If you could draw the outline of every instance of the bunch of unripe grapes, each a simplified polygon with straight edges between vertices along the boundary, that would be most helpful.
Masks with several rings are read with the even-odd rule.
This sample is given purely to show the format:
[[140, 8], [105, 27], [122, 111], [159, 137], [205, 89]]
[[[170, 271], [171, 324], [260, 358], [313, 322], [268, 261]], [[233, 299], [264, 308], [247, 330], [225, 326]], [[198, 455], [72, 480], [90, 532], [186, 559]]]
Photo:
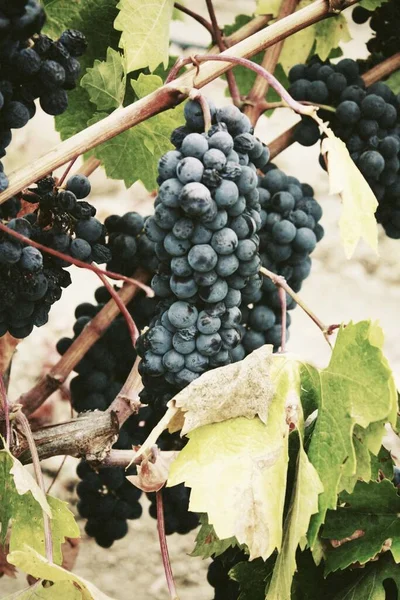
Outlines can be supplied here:
[[[84, 35], [76, 30], [65, 30], [56, 42], [40, 33], [45, 21], [45, 13], [38, 0], [15, 0], [11, 2], [2, 2], [0, 8], [0, 28], [1, 32], [0, 47], [0, 158], [4, 157], [12, 138], [11, 130], [24, 127], [36, 112], [35, 99], [39, 98], [41, 108], [48, 114], [58, 115], [64, 112], [68, 105], [67, 91], [74, 88], [80, 74], [80, 65], [78, 59], [84, 52], [87, 44]], [[0, 161], [0, 191], [4, 191], [8, 185], [8, 180]]]
[[[400, 197], [400, 96], [396, 97], [389, 87], [382, 82], [375, 83], [367, 88], [359, 75], [359, 65], [351, 59], [343, 59], [337, 65], [314, 58], [308, 66], [300, 64], [293, 67], [289, 74], [290, 85], [289, 92], [296, 99], [334, 106], [336, 112], [322, 111], [324, 119], [329, 120], [334, 133], [345, 142], [351, 157], [369, 184], [379, 203], [376, 218], [383, 226], [387, 235], [396, 239], [400, 238], [400, 210], [398, 204]], [[299, 143], [306, 146], [314, 144], [320, 137], [318, 126], [311, 118], [305, 117], [296, 129], [295, 138]], [[324, 159], [320, 164], [325, 168]]]

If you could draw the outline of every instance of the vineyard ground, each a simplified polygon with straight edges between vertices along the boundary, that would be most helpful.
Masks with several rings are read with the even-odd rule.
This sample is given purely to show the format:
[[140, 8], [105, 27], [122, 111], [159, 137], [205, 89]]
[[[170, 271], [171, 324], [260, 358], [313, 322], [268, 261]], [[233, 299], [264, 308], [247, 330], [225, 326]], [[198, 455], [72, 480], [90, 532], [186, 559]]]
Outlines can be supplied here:
[[[312, 185], [324, 211], [322, 223], [329, 234], [318, 246], [313, 256], [312, 273], [300, 294], [318, 316], [327, 324], [367, 318], [371, 315], [380, 322], [386, 334], [385, 353], [395, 374], [400, 372], [400, 347], [397, 336], [400, 299], [400, 259], [397, 242], [381, 234], [379, 260], [364, 246], [360, 246], [351, 261], [346, 261], [340, 241], [338, 226], [340, 207], [337, 197], [329, 197], [326, 177], [318, 165], [318, 148], [306, 149], [293, 146], [279, 156], [275, 163], [289, 174]], [[145, 514], [142, 519], [131, 522], [129, 535], [108, 550], [101, 549], [83, 533], [83, 521], [79, 520], [83, 537], [75, 572], [93, 582], [105, 593], [119, 600], [124, 600], [134, 592], [135, 600], [164, 600], [168, 598], [159, 551], [155, 520]], [[52, 309], [48, 326], [37, 330], [21, 344], [14, 362], [10, 394], [13, 399], [32, 385], [38, 373], [56, 361], [55, 342], [64, 335], [71, 335], [74, 308], [79, 302], [90, 301], [98, 284], [96, 276], [74, 269], [72, 286], [64, 292], [62, 299]], [[183, 537], [176, 534], [169, 538], [171, 560], [181, 600], [209, 600], [212, 591], [206, 580], [207, 561], [189, 558], [196, 532]], [[92, 178], [94, 192], [90, 197], [97, 208], [101, 218], [112, 212], [135, 210], [144, 215], [151, 211], [151, 199], [138, 183], [127, 191], [118, 183], [106, 180], [102, 172], [96, 172]], [[27, 163], [37, 155], [39, 138], [41, 149], [53, 147], [58, 138], [53, 129], [52, 118], [39, 113], [19, 134], [14, 146], [12, 155], [4, 161], [9, 169]], [[329, 349], [323, 338], [307, 317], [297, 309], [292, 314], [291, 337], [287, 348], [320, 365], [324, 365], [329, 359]], [[75, 503], [75, 459], [68, 459], [53, 490], [56, 496]], [[270, 121], [260, 120], [256, 133], [267, 142], [292, 124], [293, 116], [284, 109]], [[55, 395], [50, 403], [56, 419], [68, 418], [68, 404]], [[3, 594], [15, 592], [23, 586], [23, 575], [16, 579], [2, 578], [0, 588]], [[224, 82], [217, 81], [209, 86], [209, 92], [218, 106], [224, 103]], [[59, 457], [46, 462], [47, 471], [55, 472], [60, 462]], [[352, 41], [355, 56], [361, 56], [356, 42]], [[50, 418], [50, 409], [41, 414], [42, 419]]]

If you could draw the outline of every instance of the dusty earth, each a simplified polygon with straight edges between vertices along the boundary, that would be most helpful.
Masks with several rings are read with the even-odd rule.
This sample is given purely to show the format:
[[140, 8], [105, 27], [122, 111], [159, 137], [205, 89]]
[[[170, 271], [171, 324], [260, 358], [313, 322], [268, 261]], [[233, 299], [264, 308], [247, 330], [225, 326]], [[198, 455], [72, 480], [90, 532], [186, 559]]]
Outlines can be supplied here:
[[[337, 224], [341, 205], [337, 197], [329, 197], [326, 174], [318, 166], [318, 148], [303, 149], [295, 145], [281, 154], [275, 161], [280, 168], [313, 186], [317, 197], [324, 209], [323, 224], [327, 233], [313, 255], [313, 271], [300, 294], [326, 324], [371, 319], [380, 321], [386, 336], [385, 351], [398, 381], [400, 377], [399, 313], [400, 291], [400, 241], [388, 240], [381, 231], [379, 258], [361, 244], [351, 261], [346, 260], [341, 244]], [[131, 523], [129, 535], [107, 550], [101, 549], [84, 534], [81, 519], [82, 535], [81, 548], [75, 569], [76, 573], [92, 581], [104, 592], [119, 600], [131, 598], [137, 600], [168, 599], [159, 550], [155, 521], [149, 517], [145, 505], [143, 518]], [[72, 286], [65, 291], [62, 300], [53, 307], [48, 326], [36, 331], [19, 346], [12, 368], [11, 396], [15, 397], [32, 385], [39, 373], [58, 360], [53, 346], [59, 337], [71, 334], [74, 308], [80, 301], [91, 301], [98, 283], [94, 275], [74, 269]], [[187, 556], [193, 548], [195, 532], [183, 537], [176, 534], [169, 538], [171, 558], [181, 600], [210, 600], [213, 591], [205, 580], [207, 561]], [[113, 212], [121, 214], [127, 210], [136, 210], [144, 214], [151, 210], [148, 195], [139, 182], [127, 191], [118, 182], [107, 181], [100, 169], [92, 178], [93, 192], [91, 196], [102, 218]], [[57, 144], [58, 136], [54, 131], [51, 118], [39, 113], [28, 126], [17, 134], [12, 153], [6, 160], [9, 171], [37, 157], [38, 145], [41, 153]], [[329, 349], [319, 331], [299, 308], [292, 313], [293, 320], [288, 349], [322, 366], [329, 360]], [[69, 457], [52, 492], [75, 505], [75, 460]], [[270, 120], [262, 119], [256, 133], [267, 143], [293, 122], [293, 115], [283, 109]], [[199, 47], [207, 45], [207, 37], [197, 25], [185, 20], [185, 25], [173, 23], [172, 38], [181, 42], [184, 38], [194, 40]], [[2, 596], [22, 588], [25, 578], [20, 575], [15, 580], [4, 577], [0, 583]], [[218, 105], [223, 105], [225, 84], [221, 81], [210, 85], [208, 91]], [[232, 22], [232, 15], [239, 3], [217, 2], [222, 10], [222, 22]], [[354, 57], [361, 56], [364, 51], [359, 39], [346, 45], [345, 54]], [[68, 418], [68, 406], [57, 397], [53, 401], [57, 418]], [[60, 462], [60, 457], [46, 462], [46, 471], [54, 474]], [[252, 9], [251, 1], [245, 3], [249, 14]]]

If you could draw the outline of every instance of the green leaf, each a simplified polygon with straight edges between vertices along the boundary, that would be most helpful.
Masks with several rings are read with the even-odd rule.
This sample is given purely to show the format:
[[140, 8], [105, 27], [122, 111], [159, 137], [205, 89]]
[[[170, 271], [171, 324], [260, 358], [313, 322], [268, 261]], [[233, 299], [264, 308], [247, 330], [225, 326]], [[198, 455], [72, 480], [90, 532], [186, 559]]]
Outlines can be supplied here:
[[[171, 149], [170, 137], [172, 130], [183, 122], [183, 104], [176, 108], [164, 112], [149, 119], [122, 133], [97, 147], [93, 151], [94, 155], [101, 161], [105, 169], [107, 176], [113, 179], [122, 179], [128, 188], [137, 180], [141, 180], [148, 190], [156, 189], [157, 184], [156, 180], [158, 175], [157, 167], [159, 158], [167, 151]], [[135, 93], [140, 97], [147, 95], [162, 85], [162, 80], [158, 76], [140, 74], [138, 79], [131, 82]], [[87, 124], [91, 124], [108, 115], [103, 113], [97, 113]]]
[[168, 63], [169, 43], [169, 27], [172, 16], [173, 6], [173, 0], [121, 0], [118, 4], [119, 13], [114, 23], [115, 29], [121, 32], [119, 47], [123, 49], [127, 62], [127, 72], [147, 67], [152, 71], [162, 62], [166, 68]]
[[387, 0], [361, 0], [359, 4], [359, 5], [368, 10], [373, 11], [377, 8], [389, 1]]
[[[10, 551], [18, 550], [22, 550], [27, 540], [30, 542], [30, 546], [40, 554], [45, 556], [44, 527], [43, 516], [41, 508], [31, 495], [27, 495], [23, 502], [19, 502], [13, 515], [13, 523], [11, 531], [10, 544]], [[50, 496], [47, 496], [48, 501], [51, 508], [51, 530], [53, 545], [53, 559], [56, 564], [62, 564], [62, 555], [61, 546], [64, 542], [66, 537], [76, 538], [80, 536], [80, 531], [72, 513], [68, 508], [68, 504]]]
[[397, 71], [391, 74], [389, 78], [385, 81], [385, 83], [393, 92], [396, 95], [400, 93], [400, 70], [397, 70]]
[[41, 0], [41, 3], [44, 7], [46, 15], [46, 21], [42, 30], [43, 34], [44, 33], [53, 39], [57, 39], [69, 25], [70, 22], [78, 18], [82, 2], [82, 0]]
[[390, 452], [383, 447], [381, 447], [379, 452], [377, 456], [371, 454], [371, 479], [375, 480], [379, 480], [382, 475], [386, 478], [391, 480], [393, 477], [393, 466], [394, 464]]
[[360, 575], [356, 580], [343, 590], [334, 596], [334, 600], [383, 600], [396, 597], [385, 594], [387, 593], [383, 584], [388, 580], [392, 580], [396, 586], [400, 594], [400, 568], [392, 561], [390, 556], [385, 556], [380, 558], [378, 562], [371, 563], [364, 569], [360, 571]]
[[[76, 588], [80, 591], [82, 600], [113, 600], [101, 592], [91, 583], [59, 566], [49, 562], [32, 548], [26, 545], [24, 551], [14, 551], [7, 556], [7, 561], [26, 573], [38, 579], [42, 579], [51, 582], [63, 582], [65, 592], [71, 594], [64, 596], [65, 600], [72, 598], [80, 598], [73, 593]], [[58, 596], [45, 596], [59, 599]]]
[[44, 510], [47, 515], [51, 517], [51, 509], [45, 496], [27, 469], [14, 457], [10, 453], [7, 448], [0, 451], [0, 515], [1, 533], [0, 542], [4, 543], [8, 525], [10, 519], [15, 518], [15, 514], [19, 506], [31, 501], [35, 503], [40, 511]]
[[316, 45], [315, 46], [315, 53], [324, 61], [329, 57], [332, 50], [337, 48], [340, 42], [347, 42], [351, 40], [351, 36], [348, 27], [346, 19], [343, 15], [337, 15], [335, 18], [322, 20], [314, 25]]
[[[88, 42], [87, 50], [80, 59], [82, 78], [88, 68], [93, 68], [95, 60], [100, 61], [105, 61], [107, 57], [107, 51], [109, 47], [117, 49], [119, 33], [114, 30], [113, 23], [118, 13], [116, 6], [118, 0], [80, 0], [79, 11], [73, 11], [69, 14], [65, 10], [62, 28], [76, 28], [83, 32]], [[68, 110], [55, 118], [56, 129], [64, 140], [86, 128], [89, 120], [93, 118], [96, 108], [91, 101], [87, 90], [81, 87], [79, 83], [77, 88], [68, 93]], [[70, 4], [69, 0], [65, 3]]]
[[275, 16], [278, 14], [282, 1], [283, 0], [257, 0], [257, 2], [255, 14], [262, 15], [271, 14]]
[[[280, 56], [279, 61], [285, 73], [288, 73], [290, 69], [294, 64], [306, 62], [314, 45], [316, 33], [315, 32], [315, 24], [292, 35], [285, 40]], [[301, 0], [298, 6], [298, 10], [309, 5], [314, 0]]]
[[257, 559], [250, 562], [240, 562], [233, 567], [229, 572], [229, 577], [239, 583], [240, 589], [238, 600], [264, 600], [265, 596], [266, 580], [270, 574], [273, 566], [273, 561], [269, 560], [265, 562], [261, 559]]
[[[298, 428], [300, 445], [297, 460], [297, 471], [289, 509], [285, 518], [282, 548], [279, 553], [274, 567], [266, 598], [266, 600], [290, 600], [293, 575], [296, 569], [296, 552], [299, 545], [304, 549], [307, 543], [306, 536], [311, 516], [318, 512], [318, 497], [324, 490], [317, 472], [309, 460], [303, 446], [304, 430], [303, 418], [301, 414], [298, 420], [297, 430]], [[298, 388], [301, 389], [302, 385], [298, 377]]]
[[195, 547], [190, 556], [199, 556], [203, 558], [209, 558], [212, 556], [216, 557], [224, 553], [228, 548], [238, 546], [238, 543], [235, 537], [222, 540], [219, 539], [216, 534], [213, 526], [208, 523], [207, 515], [202, 514], [200, 517], [200, 522], [201, 526], [195, 540]]
[[[389, 548], [395, 561], [400, 563], [400, 498], [397, 493], [397, 489], [389, 480], [385, 479], [380, 482], [358, 482], [352, 494], [344, 492], [340, 495], [340, 505], [336, 511], [328, 511], [322, 534], [323, 538], [339, 540], [346, 540], [340, 546], [328, 551], [326, 558], [326, 572], [330, 573], [339, 569], [343, 570], [353, 563], [365, 564], [383, 550], [384, 547]], [[350, 538], [356, 531], [358, 536], [354, 539]]]
[[89, 95], [90, 101], [96, 105], [97, 109], [101, 111], [119, 107], [124, 99], [126, 81], [123, 58], [120, 53], [108, 47], [106, 61], [95, 60], [93, 68], [89, 68], [81, 81], [81, 86], [87, 90]]
[[375, 196], [365, 179], [352, 160], [344, 142], [335, 136], [328, 126], [323, 128], [327, 136], [322, 142], [322, 154], [328, 153], [329, 194], [340, 194], [343, 203], [339, 224], [341, 236], [347, 258], [351, 257], [361, 237], [377, 254], [378, 242], [378, 232], [375, 214], [378, 204]]
[[[319, 497], [319, 514], [312, 517], [308, 537], [311, 547], [315, 541], [320, 525], [324, 522], [327, 509], [336, 509], [337, 494], [344, 488], [340, 478], [352, 476], [357, 470], [356, 456], [353, 437], [354, 428], [357, 424], [365, 429], [372, 424], [385, 420], [394, 422], [397, 399], [393, 376], [386, 359], [382, 353], [383, 335], [381, 328], [375, 323], [363, 321], [355, 324], [350, 323], [345, 327], [340, 328], [329, 366], [320, 372], [320, 394], [318, 414], [308, 454], [319, 475], [325, 490]], [[377, 435], [374, 431], [373, 441], [376, 445]], [[380, 434], [382, 439], [384, 431], [383, 426]]]

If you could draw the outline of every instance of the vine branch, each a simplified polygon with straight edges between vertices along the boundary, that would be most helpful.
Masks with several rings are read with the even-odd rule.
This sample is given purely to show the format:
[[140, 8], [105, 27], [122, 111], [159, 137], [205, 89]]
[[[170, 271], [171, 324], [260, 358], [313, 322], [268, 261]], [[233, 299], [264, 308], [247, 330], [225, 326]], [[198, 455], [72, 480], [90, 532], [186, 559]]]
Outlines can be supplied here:
[[[63, 142], [25, 167], [10, 174], [8, 188], [0, 194], [0, 204], [62, 165], [135, 125], [157, 114], [175, 106], [184, 100], [188, 89], [192, 87], [193, 70], [189, 70], [178, 79], [167, 86], [162, 87], [127, 107], [115, 110], [112, 114]], [[315, 0], [313, 3], [245, 39], [229, 49], [229, 55], [241, 58], [247, 58], [302, 29], [317, 22], [333, 13], [328, 0]], [[197, 78], [197, 86], [202, 87], [227, 71], [232, 67], [231, 63], [222, 61], [220, 64], [210, 63], [203, 66], [199, 71]], [[358, 2], [358, 0], [348, 0], [342, 3], [342, 10]]]
[[[263, 106], [268, 90], [269, 84], [261, 75], [257, 75], [256, 79], [245, 101], [246, 106], [244, 111], [249, 118], [254, 126], [264, 111]], [[264, 55], [261, 66], [267, 71], [273, 74], [277, 65], [284, 42], [283, 38], [275, 44], [267, 49]], [[298, 0], [284, 0], [281, 5], [277, 19], [281, 20], [294, 12], [298, 4]]]
[[[118, 307], [112, 298], [89, 323], [58, 362], [46, 375], [42, 377], [34, 387], [26, 393], [20, 396], [17, 402], [22, 405], [24, 413], [28, 415], [32, 413], [55, 391], [63, 384], [68, 376], [77, 364], [94, 344], [103, 334], [110, 324], [117, 316], [120, 313]], [[128, 304], [139, 291], [139, 286], [132, 284], [125, 284], [118, 293], [119, 297], [124, 304]], [[147, 282], [150, 278], [150, 274], [139, 268], [135, 273], [136, 279], [143, 282]]]
[[[219, 28], [214, 8], [212, 0], [206, 0], [207, 7], [211, 21], [214, 34], [212, 34], [220, 52], [225, 51], [227, 47], [224, 43], [220, 28]], [[234, 104], [239, 107], [241, 106], [241, 97], [233, 71], [230, 70], [226, 72], [227, 81], [231, 97]]]
[[208, 21], [202, 16], [183, 5], [179, 3], [175, 2], [174, 5], [175, 8], [185, 14], [191, 17], [199, 23], [206, 28], [212, 37], [213, 43], [215, 39], [214, 36], [213, 28], [210, 22]]
[[169, 555], [165, 531], [165, 526], [163, 504], [162, 489], [156, 492], [157, 527], [158, 534], [162, 559], [170, 596], [170, 600], [179, 600], [177, 593], [173, 575]]

